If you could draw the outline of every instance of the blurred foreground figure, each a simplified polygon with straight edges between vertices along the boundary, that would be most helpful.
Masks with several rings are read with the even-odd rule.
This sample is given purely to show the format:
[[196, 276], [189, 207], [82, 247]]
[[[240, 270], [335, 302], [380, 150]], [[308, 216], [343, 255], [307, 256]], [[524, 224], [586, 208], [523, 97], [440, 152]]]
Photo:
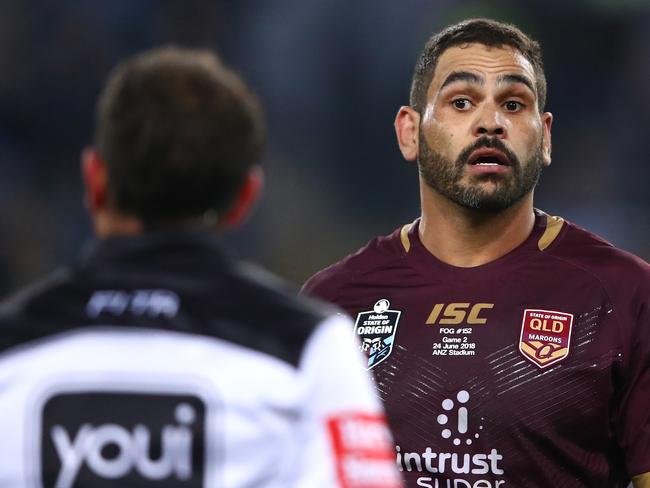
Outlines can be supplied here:
[[261, 189], [259, 159], [264, 129], [257, 102], [239, 78], [208, 52], [165, 48], [143, 54], [120, 65], [111, 76], [99, 101], [95, 146], [81, 156], [87, 203], [99, 242], [81, 262], [16, 295], [3, 306], [0, 321], [0, 486], [17, 487], [343, 487], [395, 487], [399, 485], [387, 428], [359, 353], [350, 341], [351, 324], [334, 311], [283, 291], [280, 283], [258, 270], [229, 261], [221, 252], [211, 227], [234, 225], [240, 221]]
[[553, 217], [533, 208], [533, 192], [543, 168], [551, 163], [551, 113], [545, 112], [546, 86], [539, 45], [513, 26], [479, 18], [450, 26], [429, 40], [415, 68], [409, 107], [400, 108], [395, 123], [399, 145], [405, 160], [418, 162], [422, 216], [388, 236], [375, 239], [358, 252], [316, 275], [305, 284], [305, 292], [336, 302], [356, 318], [355, 331], [368, 355], [367, 367], [373, 371], [396, 439], [396, 460], [411, 487], [622, 488], [633, 478], [635, 487], [650, 487], [650, 268], [648, 264], [559, 217]]

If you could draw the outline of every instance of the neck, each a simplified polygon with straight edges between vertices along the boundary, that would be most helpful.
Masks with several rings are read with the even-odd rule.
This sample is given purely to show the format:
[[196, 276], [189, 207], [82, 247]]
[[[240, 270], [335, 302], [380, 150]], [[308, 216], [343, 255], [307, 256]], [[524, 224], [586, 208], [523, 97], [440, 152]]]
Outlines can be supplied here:
[[212, 212], [207, 212], [203, 215], [199, 217], [195, 217], [174, 219], [167, 219], [154, 223], [150, 223], [146, 224], [139, 218], [108, 209], [94, 212], [93, 219], [93, 223], [95, 235], [101, 239], [113, 237], [128, 236], [134, 236], [154, 232], [174, 232], [201, 229], [211, 229], [215, 230], [219, 227], [216, 213]]
[[462, 207], [436, 192], [421, 181], [420, 186], [422, 209], [422, 216], [419, 228], [420, 239], [427, 250], [443, 262], [457, 267], [475, 267], [494, 261], [522, 244], [529, 235], [534, 225], [533, 198], [532, 192], [514, 205], [500, 212], [490, 213], [479, 212]]
[[121, 214], [112, 211], [104, 210], [96, 212], [93, 216], [93, 224], [95, 235], [101, 239], [113, 237], [126, 236], [134, 236], [144, 233], [144, 227], [141, 221], [137, 218]]

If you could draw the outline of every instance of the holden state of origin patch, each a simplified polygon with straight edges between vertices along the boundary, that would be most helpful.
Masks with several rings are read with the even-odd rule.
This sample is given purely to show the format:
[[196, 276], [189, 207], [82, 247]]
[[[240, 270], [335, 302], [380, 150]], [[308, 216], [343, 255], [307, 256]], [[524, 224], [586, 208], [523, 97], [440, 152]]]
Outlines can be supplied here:
[[573, 319], [573, 315], [562, 312], [537, 309], [526, 309], [523, 316], [519, 347], [520, 352], [529, 360], [541, 368], [546, 368], [566, 358], [569, 354]]
[[390, 302], [386, 299], [380, 299], [375, 304], [372, 311], [361, 312], [357, 316], [355, 327], [355, 333], [359, 339], [361, 351], [365, 353], [367, 357], [367, 362], [366, 369], [369, 370], [387, 358], [391, 353], [393, 348], [397, 327], [401, 312], [397, 310], [390, 310]]

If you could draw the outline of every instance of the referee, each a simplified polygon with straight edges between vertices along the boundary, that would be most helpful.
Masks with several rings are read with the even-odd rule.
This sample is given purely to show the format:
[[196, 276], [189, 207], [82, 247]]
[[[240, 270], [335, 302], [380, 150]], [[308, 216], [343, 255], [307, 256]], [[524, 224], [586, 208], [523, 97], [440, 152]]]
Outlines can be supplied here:
[[110, 76], [98, 102], [94, 147], [83, 151], [82, 166], [86, 205], [98, 240], [80, 261], [8, 299], [1, 307], [0, 326], [0, 486], [39, 488], [114, 487], [397, 487], [399, 483], [390, 448], [390, 437], [369, 379], [363, 373], [348, 320], [314, 301], [295, 298], [274, 278], [224, 257], [213, 229], [238, 225], [260, 192], [262, 173], [257, 165], [265, 134], [260, 108], [245, 84], [210, 52], [166, 47], [147, 52], [120, 64]]

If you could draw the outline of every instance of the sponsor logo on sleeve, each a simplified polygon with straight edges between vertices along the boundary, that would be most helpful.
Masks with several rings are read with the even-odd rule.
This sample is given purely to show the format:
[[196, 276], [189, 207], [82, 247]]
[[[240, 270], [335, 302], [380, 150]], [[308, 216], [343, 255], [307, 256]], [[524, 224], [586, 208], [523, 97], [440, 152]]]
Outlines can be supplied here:
[[329, 418], [327, 422], [330, 439], [333, 449], [337, 475], [340, 488], [401, 488], [401, 481], [393, 460], [391, 436], [384, 417], [365, 413], [346, 413]]
[[358, 314], [355, 325], [355, 333], [359, 339], [361, 351], [365, 353], [367, 357], [367, 362], [366, 369], [371, 369], [386, 359], [392, 352], [401, 311], [395, 310], [390, 310], [390, 302], [386, 299], [380, 299], [375, 304], [372, 311], [362, 312]]
[[54, 394], [45, 401], [41, 415], [40, 450], [42, 487], [73, 488], [83, 486], [98, 488], [119, 486], [195, 488], [203, 487], [205, 450], [204, 437], [206, 407], [199, 397], [186, 394], [155, 394], [116, 392], [76, 392]]
[[571, 333], [574, 315], [562, 312], [538, 309], [525, 309], [523, 317], [519, 345], [519, 349], [525, 358], [541, 368], [545, 368], [559, 362], [567, 357], [570, 349]]

